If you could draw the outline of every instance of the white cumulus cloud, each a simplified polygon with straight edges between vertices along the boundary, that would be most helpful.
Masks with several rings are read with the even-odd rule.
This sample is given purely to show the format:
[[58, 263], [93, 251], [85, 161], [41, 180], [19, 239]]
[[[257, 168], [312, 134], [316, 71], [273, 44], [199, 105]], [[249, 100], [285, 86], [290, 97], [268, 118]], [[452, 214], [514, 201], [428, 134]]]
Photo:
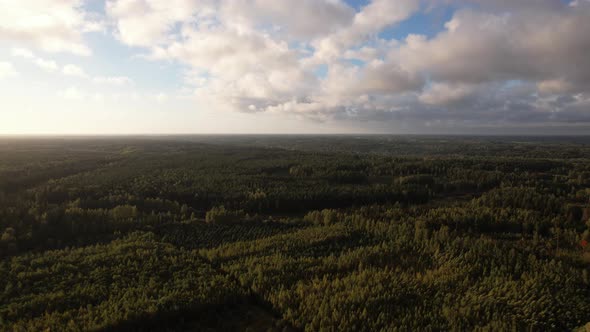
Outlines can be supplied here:
[[[80, 0], [0, 0], [0, 38], [17, 42], [12, 55], [29, 61], [46, 70], [56, 72], [61, 67], [54, 61], [38, 57], [28, 49], [89, 55], [90, 49], [83, 39], [89, 30], [104, 30], [143, 61], [153, 61], [154, 75], [162, 68], [171, 64], [184, 70], [179, 79], [184, 85], [179, 90], [204, 108], [260, 113], [280, 113], [323, 121], [346, 119], [397, 123], [490, 125], [590, 122], [590, 112], [587, 108], [590, 98], [590, 2], [585, 0], [570, 1], [550, 0], [368, 0], [356, 8], [348, 0], [106, 0], [104, 18], [108, 25], [87, 12]], [[89, 73], [75, 63], [62, 66], [62, 74], [83, 78], [92, 83], [123, 86], [133, 82], [126, 76]], [[415, 22], [404, 24], [416, 14], [431, 20], [433, 31], [423, 35], [414, 30]], [[151, 101], [169, 102], [170, 96], [148, 92]], [[69, 98], [81, 95], [79, 91], [68, 89], [61, 95]], [[434, 15], [439, 10], [452, 15]]]
[[76, 65], [70, 64], [68, 64], [63, 67], [62, 72], [64, 75], [85, 78], [88, 76], [82, 68]]
[[67, 52], [79, 55], [88, 55], [92, 52], [83, 39], [83, 33], [97, 28], [97, 23], [90, 18], [82, 9], [82, 0], [0, 0], [0, 39], [25, 44], [50, 52]]
[[14, 67], [11, 62], [0, 61], [0, 79], [2, 79], [16, 76], [19, 74], [18, 73]]

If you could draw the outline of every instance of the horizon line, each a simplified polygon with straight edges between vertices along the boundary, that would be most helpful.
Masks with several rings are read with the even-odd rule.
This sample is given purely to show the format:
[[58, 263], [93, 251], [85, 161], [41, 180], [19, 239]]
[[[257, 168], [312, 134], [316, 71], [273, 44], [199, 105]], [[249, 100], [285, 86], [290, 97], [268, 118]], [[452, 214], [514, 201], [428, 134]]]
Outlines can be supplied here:
[[90, 134], [68, 133], [28, 133], [8, 134], [0, 133], [0, 138], [58, 138], [62, 137], [65, 138], [69, 137], [74, 138], [78, 137], [82, 138], [103, 137], [168, 137], [191, 136], [421, 136], [426, 137], [431, 136], [464, 137], [468, 136], [473, 137], [590, 137], [590, 134], [580, 133], [562, 133], [558, 134], [552, 133], [543, 134], [535, 133], [522, 133], [518, 134], [502, 133], [407, 133], [372, 133], [360, 132], [358, 133], [94, 133]]

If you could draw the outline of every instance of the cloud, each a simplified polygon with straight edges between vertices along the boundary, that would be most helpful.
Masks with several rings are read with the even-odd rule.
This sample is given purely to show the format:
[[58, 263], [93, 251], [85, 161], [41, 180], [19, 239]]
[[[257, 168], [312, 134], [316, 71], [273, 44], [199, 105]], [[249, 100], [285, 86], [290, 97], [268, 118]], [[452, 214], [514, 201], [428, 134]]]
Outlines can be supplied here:
[[160, 93], [156, 95], [155, 98], [157, 102], [162, 103], [166, 102], [169, 98], [170, 97], [166, 94], [164, 93]]
[[106, 10], [110, 18], [114, 21], [117, 28], [117, 36], [123, 42], [129, 45], [138, 46], [151, 46], [165, 42], [169, 39], [171, 33], [174, 29], [176, 23], [183, 22], [189, 20], [198, 10], [202, 10], [208, 1], [190, 0], [108, 0], [106, 3]]
[[419, 97], [419, 101], [427, 105], [452, 106], [465, 101], [475, 92], [476, 86], [468, 84], [457, 84], [437, 83], [433, 83], [432, 85], [425, 89]]
[[66, 52], [81, 55], [87, 55], [91, 53], [90, 48], [83, 41], [82, 33], [97, 29], [97, 22], [93, 20], [82, 10], [82, 0], [0, 0], [0, 36], [3, 40], [27, 44], [48, 52]]
[[128, 45], [141, 46], [153, 46], [159, 44], [163, 44], [176, 39], [178, 26], [197, 21], [204, 25], [219, 23], [237, 30], [251, 30], [263, 25], [268, 26], [273, 33], [298, 39], [306, 39], [331, 33], [351, 22], [355, 13], [353, 9], [341, 0], [306, 0], [298, 1], [297, 6], [293, 6], [293, 2], [289, 0], [108, 0], [106, 6], [108, 15], [115, 22], [119, 39]]
[[[550, 0], [368, 0], [358, 9], [343, 0], [299, 0], [295, 6], [293, 0], [106, 0], [105, 13], [111, 33], [123, 44], [141, 53], [142, 59], [178, 64], [185, 69], [182, 93], [191, 95], [201, 107], [252, 113], [277, 113], [320, 121], [342, 121], [405, 123], [418, 127], [495, 126], [589, 122], [590, 70], [590, 2], [585, 0], [570, 1]], [[104, 24], [83, 10], [80, 0], [39, 0], [47, 9], [40, 10], [39, 1], [25, 0], [9, 8], [9, 14], [0, 12], [0, 37], [23, 41], [47, 51], [61, 51], [82, 54], [89, 50], [83, 39], [84, 31], [104, 29]], [[63, 66], [61, 72], [66, 75], [84, 78], [93, 83], [120, 86], [133, 82], [126, 76], [93, 76], [74, 64]], [[413, 34], [414, 21], [402, 24], [412, 18], [434, 20], [434, 13], [453, 9], [452, 17], [438, 30], [428, 35]], [[39, 58], [25, 48], [12, 49], [12, 56], [25, 58], [50, 71], [59, 69], [55, 62]], [[407, 32], [399, 41], [389, 36], [391, 29], [397, 27], [396, 34]], [[169, 96], [152, 94], [153, 100], [165, 102]], [[72, 90], [62, 96], [76, 96], [78, 91]]]
[[[128, 85], [133, 83], [133, 80], [126, 76], [99, 76], [93, 77], [86, 72], [82, 67], [74, 64], [65, 64], [61, 70], [61, 73], [66, 76], [76, 77], [89, 80], [97, 84], [104, 84], [118, 86]], [[51, 73], [57, 72], [60, 66], [53, 60], [49, 60], [38, 57], [32, 52], [30, 50], [22, 48], [11, 48], [11, 55], [29, 60], [34, 64], [44, 70]]]
[[249, 28], [263, 25], [270, 26], [273, 32], [290, 38], [306, 40], [323, 36], [334, 33], [338, 30], [351, 24], [355, 15], [355, 10], [343, 1], [339, 0], [300, 0], [295, 7], [291, 0], [228, 0], [221, 3], [220, 10], [220, 20], [226, 24], [238, 28]]
[[29, 50], [28, 49], [20, 48], [13, 48], [11, 51], [12, 56], [17, 57], [25, 58], [27, 59], [31, 59], [35, 58], [34, 54]]
[[575, 0], [570, 3], [571, 8], [572, 7], [576, 7], [580, 5], [583, 5], [585, 1], [586, 3], [590, 2], [589, 0]]
[[96, 84], [101, 84], [117, 86], [121, 86], [131, 84], [134, 82], [129, 77], [123, 76], [99, 76], [93, 77], [87, 73], [84, 69], [76, 65], [68, 64], [63, 67], [62, 71], [63, 75], [87, 79]]
[[208, 27], [184, 28], [182, 41], [172, 43], [166, 47], [154, 49], [153, 58], [177, 60], [190, 65], [197, 78], [190, 81], [205, 83], [197, 89], [197, 94], [223, 107], [234, 108], [245, 111], [251, 110], [253, 105], [258, 109], [299, 96], [306, 96], [315, 83], [315, 76], [301, 67], [298, 57], [298, 52], [290, 48], [286, 42], [274, 39], [269, 35], [255, 31], [244, 32], [222, 26]]
[[369, 37], [376, 34], [387, 27], [403, 21], [419, 9], [419, 1], [415, 0], [400, 0], [396, 1], [386, 0], [373, 0], [355, 15], [351, 23], [347, 26], [326, 37], [312, 41], [315, 51], [314, 55], [318, 62], [326, 62], [339, 57], [350, 48], [364, 41]]
[[326, 93], [333, 93], [347, 96], [376, 95], [384, 95], [397, 94], [410, 91], [414, 91], [421, 88], [424, 83], [422, 77], [413, 73], [406, 71], [392, 62], [386, 62], [378, 60], [374, 60], [362, 68], [355, 66], [338, 64], [332, 65], [329, 75], [323, 82], [323, 87]]
[[98, 76], [100, 77], [95, 77], [91, 80], [95, 83], [100, 84], [109, 84], [117, 86], [121, 86], [123, 85], [130, 84], [133, 82], [129, 77], [123, 76]]
[[77, 77], [84, 78], [88, 77], [88, 76], [82, 68], [78, 66], [72, 64], [68, 64], [63, 67], [62, 72], [64, 75]]
[[58, 92], [59, 97], [69, 101], [84, 101], [97, 102], [99, 103], [104, 102], [107, 100], [115, 100], [120, 99], [120, 94], [110, 94], [106, 95], [100, 92], [94, 92], [80, 88], [75, 86], [72, 86]]
[[76, 87], [69, 87], [59, 93], [60, 97], [61, 97], [68, 100], [83, 100], [89, 97], [89, 94], [83, 91]]
[[84, 69], [76, 65], [70, 64], [63, 66], [62, 73], [67, 76], [71, 76], [90, 80], [94, 83], [99, 84], [104, 84], [117, 86], [121, 86], [129, 84], [133, 82], [129, 77], [123, 76], [99, 76], [93, 77], [87, 74]]
[[[338, 1], [303, 1], [295, 16], [309, 16], [310, 25], [301, 26], [301, 20], [285, 21], [279, 18], [289, 16], [292, 11], [284, 1], [222, 1], [213, 20], [205, 24], [183, 25], [178, 36], [168, 38], [168, 43], [152, 46], [151, 59], [178, 60], [191, 66], [196, 77], [189, 80], [194, 83], [198, 82], [195, 93], [198, 98], [218, 107], [249, 112], [292, 110], [300, 109], [307, 113], [320, 113], [322, 105], [335, 110], [340, 107], [338, 98], [349, 100], [373, 93], [379, 95], [403, 92], [420, 87], [423, 81], [420, 76], [408, 72], [391, 62], [381, 63], [374, 61], [362, 69], [344, 65], [334, 65], [330, 70], [329, 78], [322, 80], [314, 74], [315, 66], [305, 54], [305, 49], [292, 46], [288, 38], [304, 38], [304, 43], [314, 44], [309, 38], [342, 39], [344, 47], [356, 45], [383, 28], [396, 23], [411, 14], [417, 7], [417, 1], [402, 1], [396, 6], [391, 6], [389, 1], [376, 0], [357, 13], [350, 7]], [[370, 59], [370, 53], [377, 54], [395, 43], [377, 41], [376, 46], [355, 53], [349, 52], [348, 56], [360, 57], [362, 51], [366, 60]], [[273, 24], [267, 29], [256, 28], [269, 23]], [[318, 16], [318, 12], [327, 13], [326, 17]], [[343, 29], [347, 31], [344, 35], [338, 32]], [[314, 49], [312, 58], [319, 52]], [[350, 84], [343, 83], [349, 79]]]
[[570, 82], [566, 81], [562, 79], [550, 79], [548, 80], [540, 81], [537, 85], [539, 92], [545, 94], [561, 94], [573, 91], [575, 90], [575, 86]]
[[409, 36], [405, 44], [391, 54], [408, 70], [428, 73], [433, 79], [463, 83], [477, 83], [501, 80], [547, 80], [564, 79], [582, 85], [590, 84], [590, 68], [587, 61], [587, 55], [590, 50], [590, 39], [588, 35], [590, 23], [587, 19], [588, 10], [579, 11], [566, 7], [556, 11], [535, 11], [504, 13], [492, 13], [470, 10], [460, 10], [446, 25], [447, 29], [431, 40], [427, 40], [424, 36]]
[[35, 58], [33, 63], [40, 68], [48, 72], [54, 72], [58, 70], [58, 66], [56, 62], [52, 60], [48, 60], [40, 58]]
[[8, 62], [0, 61], [0, 79], [8, 78], [18, 76], [18, 72], [17, 72], [12, 64], [13, 63]]
[[[571, 122], [573, 102], [564, 103], [576, 94], [590, 92], [590, 66], [586, 60], [590, 50], [590, 22], [586, 19], [590, 9], [586, 4], [570, 5], [553, 1], [525, 1], [526, 5], [509, 1], [463, 1], [478, 4], [458, 10], [446, 24], [444, 30], [432, 37], [410, 35], [402, 41], [380, 39], [378, 33], [407, 19], [421, 9], [419, 1], [394, 1], [374, 0], [351, 16], [350, 9], [338, 2], [331, 3], [341, 9], [341, 13], [319, 0], [315, 6], [325, 5], [333, 10], [323, 29], [312, 26], [305, 31], [293, 23], [272, 20], [281, 17], [284, 5], [258, 1], [234, 1], [225, 1], [206, 24], [197, 20], [191, 25], [183, 25], [178, 34], [165, 43], [151, 48], [153, 59], [177, 60], [192, 67], [191, 73], [197, 99], [213, 106], [247, 112], [285, 113], [321, 120], [350, 118], [360, 120], [420, 121], [433, 125], [444, 123], [468, 125], [533, 121], [546, 122], [556, 121]], [[326, 76], [318, 76], [315, 71], [322, 64], [326, 66]], [[315, 5], [305, 2], [300, 10], [305, 11]], [[246, 9], [248, 5], [257, 10], [255, 15]]]
[[30, 61], [38, 67], [50, 73], [58, 71], [58, 65], [55, 61], [41, 58], [42, 57], [37, 57], [34, 53], [27, 49], [23, 48], [11, 48], [11, 55], [14, 57], [18, 57], [26, 59]]

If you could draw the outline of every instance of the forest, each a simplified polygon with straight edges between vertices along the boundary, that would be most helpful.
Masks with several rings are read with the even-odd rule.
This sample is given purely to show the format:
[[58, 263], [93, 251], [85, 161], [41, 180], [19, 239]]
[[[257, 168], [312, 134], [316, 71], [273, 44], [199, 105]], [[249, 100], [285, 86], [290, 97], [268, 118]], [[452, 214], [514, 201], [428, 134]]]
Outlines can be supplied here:
[[0, 331], [590, 331], [590, 137], [508, 137], [349, 135], [240, 135], [196, 136], [58, 137], [0, 137]]

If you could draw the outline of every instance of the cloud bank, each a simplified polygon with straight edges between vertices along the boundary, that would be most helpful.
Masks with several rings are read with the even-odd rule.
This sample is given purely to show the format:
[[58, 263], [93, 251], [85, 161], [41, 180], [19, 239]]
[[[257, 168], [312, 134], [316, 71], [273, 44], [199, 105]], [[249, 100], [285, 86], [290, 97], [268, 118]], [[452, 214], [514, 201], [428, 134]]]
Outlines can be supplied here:
[[[331, 0], [105, 0], [103, 17], [97, 17], [84, 9], [81, 0], [43, 0], [11, 2], [0, 0], [0, 37], [21, 39], [42, 50], [87, 55], [93, 53], [82, 37], [86, 31], [105, 29], [121, 43], [137, 50], [138, 54], [151, 60], [177, 63], [185, 66], [184, 88], [200, 107], [251, 113], [273, 113], [323, 121], [386, 121], [419, 125], [448, 127], [590, 125], [590, 2], [585, 0], [568, 1], [556, 0], [372, 0], [359, 3]], [[427, 17], [442, 8], [453, 8], [452, 13], [433, 34], [426, 35], [415, 33], [407, 22], [416, 16]], [[82, 68], [70, 64], [61, 70], [64, 75], [89, 77]], [[40, 58], [31, 58], [48, 71], [58, 70], [57, 66]], [[97, 82], [125, 83], [125, 78], [93, 78]], [[14, 56], [34, 57], [20, 49]], [[403, 30], [403, 37], [392, 33], [397, 29]], [[9, 66], [4, 63], [4, 72], [10, 72]]]

